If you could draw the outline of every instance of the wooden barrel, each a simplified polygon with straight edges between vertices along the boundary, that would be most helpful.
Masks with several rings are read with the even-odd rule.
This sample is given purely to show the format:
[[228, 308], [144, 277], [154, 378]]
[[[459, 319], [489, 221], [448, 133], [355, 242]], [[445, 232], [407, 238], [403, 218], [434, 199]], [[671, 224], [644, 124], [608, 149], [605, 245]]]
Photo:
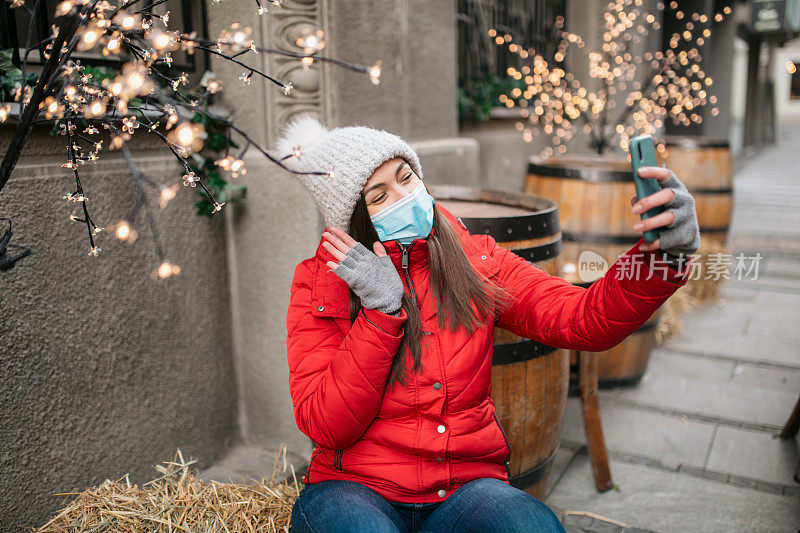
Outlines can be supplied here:
[[728, 140], [702, 136], [664, 135], [663, 140], [663, 149], [657, 152], [659, 164], [667, 165], [684, 184], [695, 199], [695, 204], [702, 240], [710, 239], [722, 245], [726, 242], [733, 209], [733, 159]]
[[[542, 500], [546, 497], [552, 463], [561, 439], [569, 382], [569, 351], [555, 348], [516, 335], [496, 326], [493, 339], [492, 388], [491, 394], [498, 421], [511, 449], [509, 469], [510, 483]], [[431, 193], [438, 202], [460, 219], [471, 233], [489, 234], [502, 246], [511, 250], [551, 274], [555, 274], [560, 266], [561, 238], [557, 205], [553, 201], [523, 193], [513, 193], [453, 186], [430, 186]]]
[[[557, 275], [577, 285], [587, 287], [602, 276], [615, 262], [641, 238], [641, 234], [632, 230], [632, 226], [641, 219], [630, 210], [630, 197], [635, 194], [631, 164], [625, 159], [615, 156], [585, 155], [544, 159], [534, 156], [530, 158], [525, 189], [529, 193], [551, 199], [558, 204], [562, 235], [561, 270]], [[610, 350], [598, 352], [599, 386], [603, 388], [635, 383], [644, 375], [655, 340], [655, 331], [661, 314], [660, 309], [641, 328]], [[593, 271], [581, 268], [582, 254], [597, 254], [606, 263], [604, 267]], [[577, 378], [573, 376], [570, 387], [573, 395], [577, 389]], [[577, 360], [577, 352], [570, 355], [573, 365]]]

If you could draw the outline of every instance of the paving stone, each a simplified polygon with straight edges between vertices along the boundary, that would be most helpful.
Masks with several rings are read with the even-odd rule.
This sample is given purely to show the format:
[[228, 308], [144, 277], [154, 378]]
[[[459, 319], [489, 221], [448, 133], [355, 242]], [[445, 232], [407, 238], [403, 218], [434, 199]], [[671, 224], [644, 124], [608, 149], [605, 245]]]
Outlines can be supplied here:
[[720, 426], [715, 437], [706, 467], [711, 470], [722, 471], [767, 482], [789, 485], [795, 484], [793, 477], [800, 458], [797, 441], [793, 439], [782, 439], [773, 437], [771, 433], [746, 429]]
[[700, 467], [695, 467], [683, 464], [679, 468], [679, 473], [685, 473], [699, 477], [704, 477], [705, 469]]
[[[757, 315], [762, 306], [748, 305], [749, 310], [735, 310], [740, 304], [727, 301], [723, 311], [709, 310], [702, 316], [696, 310], [683, 314], [684, 330], [682, 334], [663, 346], [695, 353], [717, 355], [723, 354], [736, 359], [785, 365], [800, 366], [800, 357], [798, 347], [800, 343], [800, 329], [782, 330], [779, 336], [769, 336], [765, 333], [761, 333], [758, 325], [750, 329], [747, 317]], [[735, 316], [725, 318], [729, 312]]]
[[768, 277], [787, 277], [800, 279], [800, 257], [793, 255], [770, 255], [765, 266], [764, 275]]
[[718, 472], [690, 466], [686, 465], [681, 465], [678, 472], [710, 480], [721, 482], [727, 482], [730, 477], [729, 473]]
[[703, 473], [703, 478], [711, 480], [721, 482], [726, 482], [730, 479], [730, 474], [728, 473], [719, 472], [711, 470], [705, 470]]
[[595, 519], [591, 526], [589, 530], [592, 533], [621, 533], [625, 531], [626, 527], [610, 522], [598, 519]]
[[[682, 318], [684, 327], [680, 335], [667, 343], [667, 348], [676, 345], [692, 350], [692, 343], [699, 342], [703, 348], [708, 347], [708, 339], [719, 340], [728, 337], [741, 335], [754, 314], [758, 312], [761, 307], [752, 300], [723, 300], [709, 303], [705, 306], [693, 309], [683, 314]], [[715, 344], [718, 352], [723, 352], [719, 344]]]
[[800, 369], [792, 369], [749, 364], [745, 363], [737, 363], [733, 371], [733, 383], [741, 386], [765, 388], [775, 390], [780, 390], [792, 393], [797, 393], [800, 389]]
[[789, 496], [791, 496], [800, 498], [800, 485], [792, 487], [785, 486], [783, 490], [784, 495]]
[[713, 417], [719, 417], [735, 421], [744, 421], [750, 424], [769, 426], [777, 428], [783, 426], [797, 398], [797, 394], [784, 390], [773, 390], [748, 386], [730, 382], [726, 383], [679, 373], [665, 373], [651, 379], [643, 380], [635, 387], [617, 391], [609, 398], [642, 405], [690, 413], [697, 413]]
[[602, 518], [583, 515], [569, 514], [561, 521], [568, 533], [653, 533], [652, 531], [627, 525], [619, 525], [613, 521], [609, 521]]
[[[796, 295], [775, 294], [772, 299], [773, 300], [769, 306], [763, 304], [759, 305], [759, 311], [753, 315], [748, 325], [745, 335], [749, 336], [753, 335], [769, 339], [777, 337], [783, 338], [787, 337], [800, 340], [800, 334], [797, 330], [797, 325], [800, 318], [800, 298]], [[795, 362], [800, 366], [800, 350], [796, 354]], [[786, 301], [788, 299], [794, 302]]]
[[752, 479], [734, 475], [730, 475], [728, 479], [728, 483], [735, 486], [748, 488], [751, 489], [755, 489], [757, 484], [757, 480]]
[[594, 521], [594, 517], [583, 515], [567, 515], [562, 519], [562, 523], [568, 533], [579, 532], [585, 532], [590, 530], [591, 526]]
[[787, 294], [796, 295], [800, 294], [800, 280], [788, 277], [778, 277], [760, 276], [755, 280], [748, 280], [746, 281], [754, 290], [757, 289], [761, 292], [781, 294]]
[[558, 481], [569, 465], [579, 450], [561, 446], [557, 450], [551, 468], [546, 494], [548, 494], [554, 488]]
[[763, 491], [776, 494], [784, 494], [784, 485], [762, 481], [758, 481], [756, 485], [756, 490]]
[[759, 292], [755, 299], [755, 304], [771, 307], [782, 308], [791, 316], [797, 317], [800, 312], [800, 302], [797, 301], [797, 296], [794, 294], [787, 294], [774, 291], [765, 291], [763, 292]]
[[756, 286], [751, 286], [751, 284], [744, 284], [737, 282], [730, 282], [722, 286], [719, 295], [720, 301], [735, 301], [744, 300], [749, 301], [760, 295], [760, 288]]
[[736, 531], [780, 532], [797, 531], [800, 527], [800, 508], [797, 498], [767, 493], [699, 478], [693, 476], [611, 460], [610, 466], [613, 479], [620, 489], [600, 493], [595, 490], [588, 456], [580, 454], [547, 500], [565, 509], [592, 512], [621, 522], [656, 531], [670, 532], [677, 531], [727, 532]]
[[661, 376], [672, 375], [678, 375], [697, 378], [724, 383], [729, 383], [736, 366], [736, 361], [709, 357], [700, 355], [689, 355], [672, 350], [668, 346], [654, 348], [651, 352], [643, 380], [657, 379]]
[[[685, 420], [678, 417], [601, 401], [601, 415], [606, 445], [609, 451], [632, 454], [656, 459], [667, 467], [676, 468], [680, 463], [703, 468], [714, 433], [715, 424]], [[563, 439], [583, 444], [587, 443], [583, 422], [580, 398], [568, 398]]]
[[[734, 339], [738, 344], [727, 353], [739, 359], [760, 362], [773, 363], [795, 367], [800, 367], [800, 337], [797, 328], [793, 330], [785, 332], [778, 336], [769, 337], [759, 334], [758, 330], [754, 330], [743, 339]], [[798, 295], [800, 300], [800, 291]]]

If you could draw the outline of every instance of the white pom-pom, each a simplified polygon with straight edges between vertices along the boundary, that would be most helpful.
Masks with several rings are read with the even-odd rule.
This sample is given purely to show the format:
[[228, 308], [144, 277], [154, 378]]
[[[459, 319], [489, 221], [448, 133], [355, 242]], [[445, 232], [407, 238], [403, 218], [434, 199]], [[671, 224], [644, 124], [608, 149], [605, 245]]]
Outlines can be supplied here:
[[[289, 122], [283, 129], [281, 137], [276, 144], [276, 150], [279, 157], [283, 158], [291, 154], [294, 154], [296, 149], [300, 151], [300, 158], [302, 158], [302, 152], [308, 149], [321, 140], [329, 130], [324, 125], [314, 118], [308, 113], [304, 113]], [[291, 161], [296, 158], [293, 155], [282, 162], [291, 167]]]

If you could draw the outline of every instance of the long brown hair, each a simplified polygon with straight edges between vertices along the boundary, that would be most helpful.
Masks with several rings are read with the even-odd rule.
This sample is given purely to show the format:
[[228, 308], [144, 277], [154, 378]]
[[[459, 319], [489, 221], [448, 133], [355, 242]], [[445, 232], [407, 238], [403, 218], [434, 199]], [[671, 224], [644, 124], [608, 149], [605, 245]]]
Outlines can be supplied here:
[[[491, 282], [480, 277], [467, 258], [455, 229], [434, 203], [433, 232], [428, 238], [430, 276], [440, 329], [454, 331], [462, 327], [471, 334], [490, 319], [494, 321], [511, 302], [511, 296], [507, 291]], [[413, 363], [412, 371], [422, 372], [421, 353], [421, 339], [423, 335], [423, 327], [419, 309], [408, 294], [404, 293], [402, 299], [402, 308], [406, 310], [407, 319], [404, 325], [405, 332], [393, 361], [386, 385], [390, 388], [399, 383], [406, 386], [405, 353], [411, 351]], [[373, 243], [380, 239], [371, 221], [363, 192], [354, 209], [350, 222], [350, 235], [369, 250], [373, 250]], [[355, 320], [362, 307], [359, 297], [350, 288], [349, 293], [350, 299], [349, 303], [351, 323]]]

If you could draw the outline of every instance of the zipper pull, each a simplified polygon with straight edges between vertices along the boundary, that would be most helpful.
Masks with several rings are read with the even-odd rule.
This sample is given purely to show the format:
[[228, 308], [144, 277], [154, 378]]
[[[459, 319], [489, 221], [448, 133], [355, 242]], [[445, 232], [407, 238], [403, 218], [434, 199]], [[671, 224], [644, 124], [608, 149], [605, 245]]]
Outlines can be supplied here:
[[408, 248], [404, 245], [401, 244], [402, 250], [402, 266], [403, 270], [408, 268]]

